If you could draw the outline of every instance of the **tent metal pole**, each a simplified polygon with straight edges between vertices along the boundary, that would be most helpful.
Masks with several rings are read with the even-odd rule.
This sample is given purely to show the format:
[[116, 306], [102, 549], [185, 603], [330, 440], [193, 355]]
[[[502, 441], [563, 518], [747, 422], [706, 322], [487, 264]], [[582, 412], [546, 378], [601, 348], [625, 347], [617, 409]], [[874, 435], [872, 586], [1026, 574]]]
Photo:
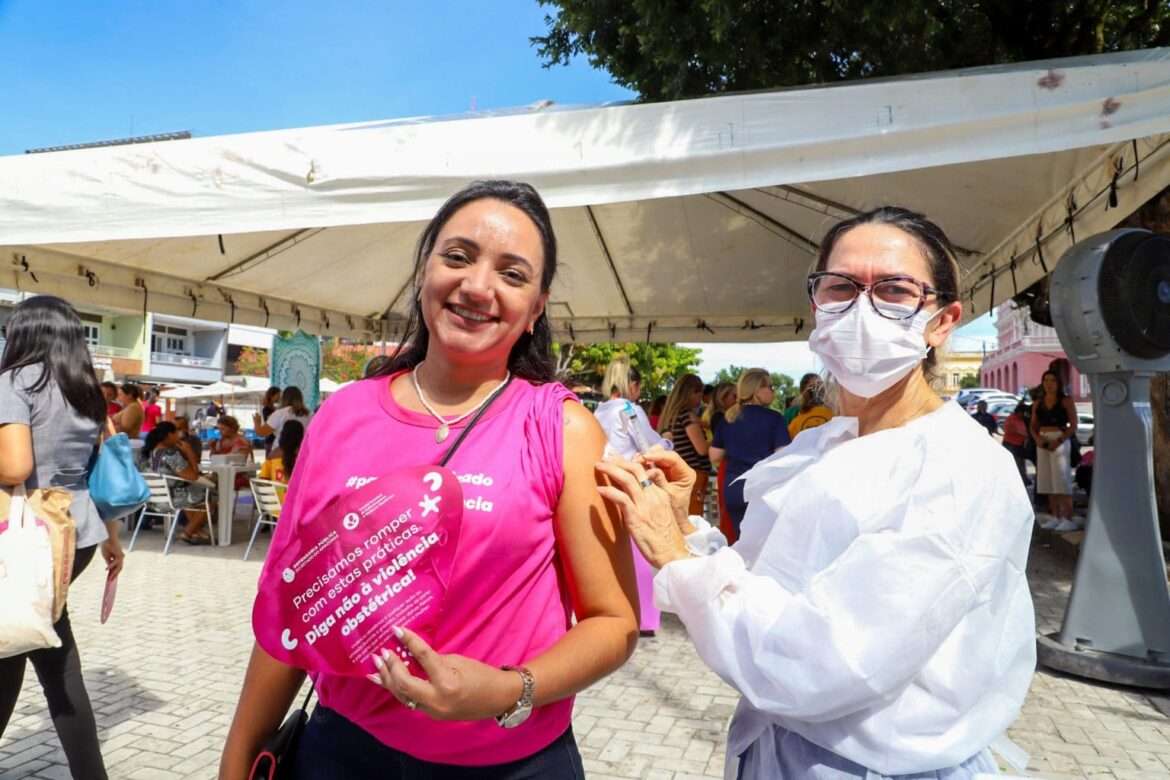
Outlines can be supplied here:
[[304, 228], [249, 256], [206, 278], [205, 281], [213, 282], [247, 269], [253, 264], [262, 263], [324, 231], [326, 228]]
[[586, 205], [585, 210], [597, 241], [609, 265], [611, 272], [620, 292], [628, 314], [633, 315], [634, 311], [621, 278], [595, 216], [591, 206]]
[[773, 218], [725, 192], [718, 192], [705, 195], [710, 199], [774, 232], [778, 232], [795, 243], [798, 247], [804, 249], [814, 256], [819, 252], [819, 244]]

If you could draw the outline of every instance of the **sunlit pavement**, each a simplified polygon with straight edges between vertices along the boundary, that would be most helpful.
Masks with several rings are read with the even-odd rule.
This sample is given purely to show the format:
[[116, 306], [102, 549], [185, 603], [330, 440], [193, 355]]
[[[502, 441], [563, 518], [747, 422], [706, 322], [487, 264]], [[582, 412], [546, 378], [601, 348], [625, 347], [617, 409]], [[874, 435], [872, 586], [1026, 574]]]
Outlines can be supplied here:
[[[241, 561], [247, 529], [242, 521], [235, 529], [237, 543], [227, 548], [177, 546], [164, 559], [160, 532], [144, 532], [121, 577], [115, 611], [104, 627], [98, 621], [103, 576], [93, 565], [73, 587], [69, 605], [111, 777], [150, 780], [215, 777], [219, 753], [235, 703], [251, 643], [250, 608], [267, 536], [262, 536], [249, 562]], [[573, 724], [590, 779], [722, 777], [724, 736], [737, 696], [701, 664], [677, 621], [666, 615], [659, 636], [644, 641], [629, 665], [578, 698]], [[1170, 778], [1170, 722], [1146, 693], [1083, 682], [1040, 671], [1011, 737], [1032, 755], [1029, 774], [1057, 778]], [[47, 714], [40, 688], [30, 666], [15, 716], [0, 744], [0, 778], [69, 778], [63, 755]], [[1030, 571], [1041, 630], [1057, 629], [1067, 597], [1072, 560], [1066, 548], [1046, 546], [1048, 539], [1034, 545]]]

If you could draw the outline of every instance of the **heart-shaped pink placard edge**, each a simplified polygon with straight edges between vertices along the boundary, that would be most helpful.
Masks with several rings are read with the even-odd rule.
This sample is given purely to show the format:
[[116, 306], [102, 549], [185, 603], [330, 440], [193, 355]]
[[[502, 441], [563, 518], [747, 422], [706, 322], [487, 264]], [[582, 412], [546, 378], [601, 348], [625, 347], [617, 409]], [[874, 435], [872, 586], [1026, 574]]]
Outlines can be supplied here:
[[393, 633], [394, 626], [408, 627], [426, 637], [440, 618], [458, 544], [463, 512], [463, 492], [455, 473], [438, 466], [419, 466], [378, 477], [353, 492], [338, 497], [315, 517], [300, 521], [286, 545], [270, 551], [253, 610], [253, 628], [258, 642], [270, 655], [284, 663], [311, 671], [353, 676], [373, 672], [372, 655], [387, 647], [409, 663], [412, 659]]

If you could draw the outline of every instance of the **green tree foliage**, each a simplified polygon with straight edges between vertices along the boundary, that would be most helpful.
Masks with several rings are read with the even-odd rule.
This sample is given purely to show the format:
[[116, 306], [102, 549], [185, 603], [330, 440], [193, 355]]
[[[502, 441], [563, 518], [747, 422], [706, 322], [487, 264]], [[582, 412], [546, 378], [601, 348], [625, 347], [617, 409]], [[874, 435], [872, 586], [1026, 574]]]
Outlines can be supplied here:
[[[770, 372], [772, 384], [776, 391], [775, 398], [770, 407], [781, 412], [785, 407], [785, 400], [798, 394], [797, 386], [793, 378], [785, 374], [777, 372]], [[724, 382], [737, 383], [740, 376], [747, 368], [733, 365], [721, 369], [716, 375], [714, 383], [718, 384]]]
[[378, 353], [377, 347], [347, 344], [336, 340], [331, 340], [322, 344], [322, 376], [333, 380], [339, 383], [361, 379], [364, 374], [364, 368], [368, 360]]
[[[548, 34], [531, 39], [548, 68], [580, 55], [646, 100], [668, 100], [731, 91], [762, 89], [995, 64], [1065, 57], [1170, 45], [1170, 3], [1166, 0], [1067, 0], [1061, 3], [1032, 0], [648, 0], [538, 0], [553, 11], [546, 18]], [[1164, 534], [1170, 535], [1170, 414], [1162, 407], [1154, 413], [1154, 455], [1158, 500]], [[1130, 218], [1130, 225], [1163, 231], [1170, 208], [1169, 187], [1158, 194]], [[1161, 374], [1153, 382], [1152, 391], [1157, 399], [1170, 399], [1170, 375]]]
[[961, 376], [959, 385], [960, 389], [966, 389], [980, 387], [978, 374], [970, 373]]
[[248, 376], [268, 377], [269, 373], [269, 351], [247, 346], [242, 348], [236, 361], [233, 373]]
[[697, 371], [701, 350], [662, 343], [621, 343], [607, 342], [587, 345], [569, 344], [557, 344], [554, 349], [558, 362], [559, 374], [564, 378], [573, 380], [592, 387], [598, 388], [608, 365], [618, 354], [627, 354], [642, 376], [642, 399], [652, 400], [655, 396], [668, 393], [677, 378]]
[[566, 63], [581, 54], [594, 66], [608, 71], [617, 82], [649, 100], [668, 100], [723, 92], [788, 86], [1170, 45], [1170, 4], [1163, 0], [1078, 0], [1058, 3], [1033, 0], [839, 0], [673, 0], [539, 0], [553, 12], [546, 16], [548, 34], [531, 39], [547, 67]]

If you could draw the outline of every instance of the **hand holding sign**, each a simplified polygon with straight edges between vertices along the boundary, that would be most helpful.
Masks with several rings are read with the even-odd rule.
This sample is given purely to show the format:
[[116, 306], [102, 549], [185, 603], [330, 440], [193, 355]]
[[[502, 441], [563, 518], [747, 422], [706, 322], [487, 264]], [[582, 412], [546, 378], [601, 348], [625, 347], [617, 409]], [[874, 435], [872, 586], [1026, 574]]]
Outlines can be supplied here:
[[406, 662], [411, 655], [394, 634], [395, 626], [410, 626], [430, 634], [439, 619], [458, 544], [463, 508], [462, 492], [455, 474], [439, 466], [420, 466], [382, 476], [330, 503], [319, 515], [301, 521], [284, 547], [270, 551], [253, 611], [253, 626], [258, 642], [271, 656], [287, 664], [311, 671], [356, 676], [374, 671], [373, 657], [387, 647]]
[[523, 687], [521, 677], [515, 671], [505, 671], [461, 655], [436, 653], [416, 632], [399, 628], [399, 639], [417, 661], [426, 678], [421, 678], [412, 673], [406, 664], [388, 650], [376, 658], [377, 673], [368, 675], [370, 681], [386, 689], [405, 706], [421, 711], [437, 720], [479, 720], [492, 718], [509, 709], [520, 697]]

